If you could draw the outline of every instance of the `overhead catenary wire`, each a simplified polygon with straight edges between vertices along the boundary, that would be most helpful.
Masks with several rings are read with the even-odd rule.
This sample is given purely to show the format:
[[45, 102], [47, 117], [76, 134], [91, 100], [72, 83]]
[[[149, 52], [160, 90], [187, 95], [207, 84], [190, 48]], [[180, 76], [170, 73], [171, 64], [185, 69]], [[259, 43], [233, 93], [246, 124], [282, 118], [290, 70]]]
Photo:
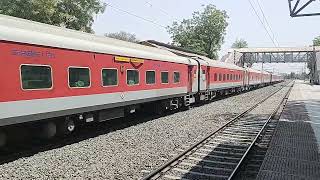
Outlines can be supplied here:
[[171, 19], [175, 21], [180, 22], [180, 20], [179, 20], [173, 16], [165, 10], [159, 7], [156, 7], [153, 3], [152, 5], [151, 1], [145, 1], [145, 4], [152, 8], [158, 9], [161, 13], [165, 15]]
[[153, 24], [157, 26], [158, 27], [160, 27], [166, 29], [166, 26], [164, 26], [158, 23], [157, 22], [146, 18], [135, 14], [126, 10], [120, 8], [109, 3], [106, 4], [106, 5], [116, 10], [123, 12], [127, 14], [135, 17], [142, 20]]
[[279, 47], [278, 46], [275, 41], [272, 37], [269, 31], [266, 26], [261, 19], [257, 11], [253, 5], [251, 1], [252, 0], [248, 0], [251, 6], [251, 7], [253, 10], [255, 14], [258, 18], [263, 27], [267, 33], [267, 34], [275, 47]]
[[270, 30], [273, 37], [273, 38], [279, 47], [279, 43], [273, 31], [271, 26], [266, 17], [262, 7], [259, 1], [261, 0], [256, 0], [259, 8], [262, 14], [263, 18], [265, 21]]

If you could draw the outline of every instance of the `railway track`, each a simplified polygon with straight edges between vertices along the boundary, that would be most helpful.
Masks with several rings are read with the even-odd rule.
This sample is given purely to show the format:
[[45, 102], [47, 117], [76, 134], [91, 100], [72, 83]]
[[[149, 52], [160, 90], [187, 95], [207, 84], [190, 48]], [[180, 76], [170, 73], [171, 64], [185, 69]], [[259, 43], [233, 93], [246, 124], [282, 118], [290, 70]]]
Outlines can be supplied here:
[[[217, 130], [213, 132], [203, 139], [178, 155], [168, 162], [143, 178], [143, 180], [156, 179], [233, 179], [243, 165], [248, 155], [252, 148], [259, 139], [260, 135], [268, 131], [268, 125], [273, 119], [288, 97], [293, 86], [294, 82], [292, 82], [274, 92], [250, 108], [238, 115], [223, 126]], [[249, 113], [285, 88], [288, 89], [278, 106], [270, 114], [262, 115], [264, 116], [251, 114]]]
[[[53, 139], [49, 141], [45, 141], [40, 139], [33, 140], [32, 134], [28, 136], [21, 140], [16, 140], [7, 147], [0, 149], [0, 165], [6, 163], [11, 162], [20, 158], [31, 156], [38, 153], [58, 148], [75, 143], [77, 143], [83, 140], [94, 137], [104, 134], [133, 125], [143, 122], [149, 121], [153, 119], [168, 115], [174, 112], [170, 112], [160, 115], [151, 114], [145, 117], [145, 112], [122, 120], [121, 119], [117, 119], [102, 123], [76, 129], [74, 133], [66, 137], [58, 137]], [[238, 95], [238, 93], [225, 96], [219, 96], [210, 102], [214, 101], [218, 101], [226, 98]], [[19, 137], [21, 136], [21, 130], [15, 130]], [[197, 104], [193, 106], [200, 106], [203, 104]], [[23, 136], [25, 136], [27, 132], [23, 132]], [[242, 92], [241, 94], [248, 93], [246, 92]]]

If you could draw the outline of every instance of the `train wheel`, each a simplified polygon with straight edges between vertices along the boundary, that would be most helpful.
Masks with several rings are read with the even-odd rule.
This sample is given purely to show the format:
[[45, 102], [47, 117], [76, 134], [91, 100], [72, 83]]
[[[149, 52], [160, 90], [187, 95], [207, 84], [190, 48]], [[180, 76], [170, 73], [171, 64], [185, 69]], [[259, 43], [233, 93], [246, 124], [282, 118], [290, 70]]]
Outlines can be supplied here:
[[7, 141], [7, 134], [3, 131], [0, 130], [0, 147], [4, 147], [6, 145]]
[[57, 132], [57, 128], [56, 123], [55, 123], [51, 121], [47, 122], [41, 125], [40, 130], [40, 137], [44, 139], [49, 139], [53, 138], [56, 134]]
[[74, 131], [76, 126], [74, 120], [70, 119], [66, 119], [57, 123], [57, 130], [58, 134], [64, 136], [62, 135], [67, 135], [73, 132]]

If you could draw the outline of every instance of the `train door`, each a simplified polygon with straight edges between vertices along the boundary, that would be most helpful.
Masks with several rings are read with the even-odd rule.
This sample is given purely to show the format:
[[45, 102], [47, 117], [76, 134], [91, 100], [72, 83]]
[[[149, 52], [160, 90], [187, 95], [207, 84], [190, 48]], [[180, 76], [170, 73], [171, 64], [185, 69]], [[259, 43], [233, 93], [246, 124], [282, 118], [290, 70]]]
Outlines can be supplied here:
[[195, 63], [194, 65], [189, 65], [188, 68], [188, 92], [190, 93], [194, 93], [198, 92], [198, 67]]
[[245, 70], [244, 73], [244, 86], [247, 86], [245, 87], [249, 86], [249, 82], [250, 76], [249, 78], [250, 74], [248, 70]]
[[199, 76], [200, 74], [199, 79], [200, 91], [204, 91], [207, 90], [207, 66], [201, 65], [199, 69], [200, 69], [199, 74], [200, 72]]
[[193, 67], [192, 70], [192, 92], [198, 92], [199, 81], [198, 80], [198, 73], [199, 75], [198, 70], [198, 66], [191, 66]]
[[193, 88], [193, 82], [194, 84], [193, 79], [193, 70], [194, 66], [190, 65], [188, 67], [188, 93], [190, 93], [194, 90], [192, 90]]
[[210, 87], [210, 83], [212, 76], [211, 78], [210, 66], [207, 66], [207, 75], [206, 73], [207, 79], [207, 84], [206, 85], [208, 90]]

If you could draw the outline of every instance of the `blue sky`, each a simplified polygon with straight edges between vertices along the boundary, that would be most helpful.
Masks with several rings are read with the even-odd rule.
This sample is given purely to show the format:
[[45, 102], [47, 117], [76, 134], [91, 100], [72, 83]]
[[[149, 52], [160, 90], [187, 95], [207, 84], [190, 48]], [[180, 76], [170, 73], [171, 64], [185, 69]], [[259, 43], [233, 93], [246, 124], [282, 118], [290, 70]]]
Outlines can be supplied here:
[[[194, 11], [198, 11], [203, 9], [202, 5], [205, 5], [210, 3], [216, 5], [218, 9], [225, 10], [229, 16], [228, 23], [227, 33], [225, 37], [225, 41], [220, 52], [220, 56], [227, 52], [234, 41], [238, 38], [246, 39], [250, 47], [273, 47], [273, 44], [251, 7], [248, 0], [136, 0], [132, 1], [126, 0], [103, 0], [114, 7], [107, 7], [105, 13], [97, 16], [93, 27], [96, 33], [101, 35], [105, 33], [116, 32], [121, 30], [133, 33], [141, 40], [146, 40], [151, 39], [166, 42], [171, 42], [170, 36], [163, 26], [171, 25], [173, 21], [191, 17]], [[288, 0], [251, 0], [254, 6], [259, 13], [260, 17], [263, 18], [257, 2], [259, 1], [270, 24], [277, 40], [280, 46], [303, 46], [310, 45], [314, 37], [320, 35], [320, 16], [297, 18], [291, 18], [289, 15]], [[127, 14], [116, 8], [121, 9], [155, 22], [157, 25]], [[311, 9], [317, 9], [320, 3], [316, 2]]]

